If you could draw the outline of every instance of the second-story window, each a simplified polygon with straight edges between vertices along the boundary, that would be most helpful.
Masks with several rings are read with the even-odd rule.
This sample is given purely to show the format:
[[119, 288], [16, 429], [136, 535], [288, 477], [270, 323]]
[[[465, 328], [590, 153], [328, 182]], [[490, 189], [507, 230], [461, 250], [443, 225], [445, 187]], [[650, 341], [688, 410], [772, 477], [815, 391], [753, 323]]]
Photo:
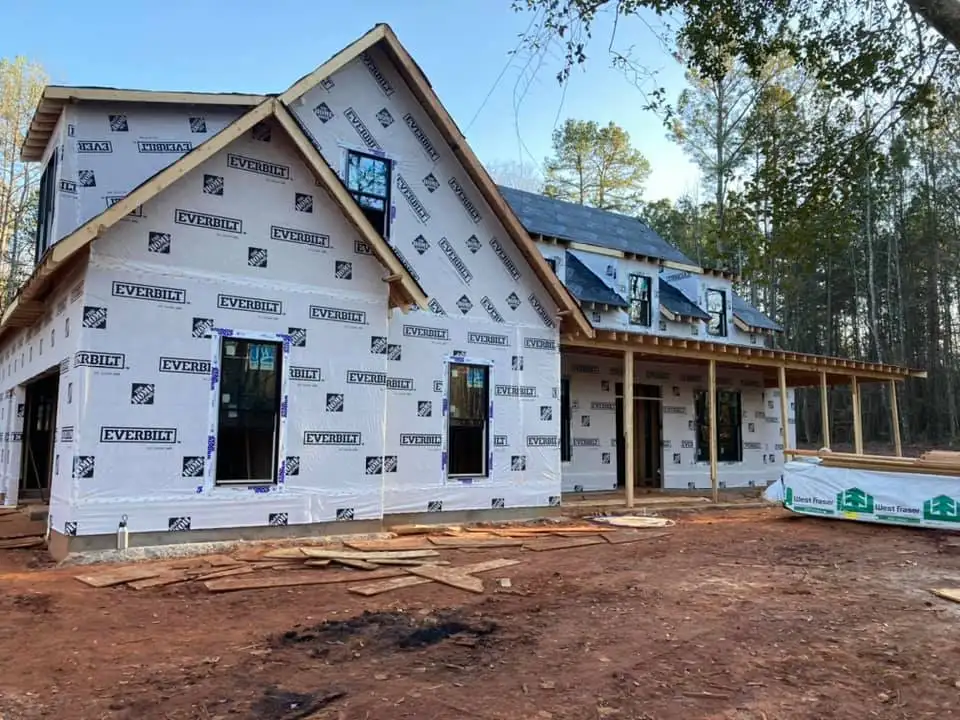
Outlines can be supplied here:
[[55, 148], [41, 177], [40, 185], [35, 248], [35, 262], [39, 263], [45, 252], [55, 240], [55, 231], [53, 225], [57, 186], [57, 176], [59, 153], [59, 148]]
[[374, 228], [383, 238], [388, 238], [391, 177], [390, 162], [386, 159], [354, 151], [347, 152], [346, 186]]
[[646, 275], [631, 273], [629, 277], [629, 321], [631, 325], [650, 326], [651, 322], [651, 277]]
[[721, 337], [727, 337], [727, 315], [726, 294], [723, 290], [713, 289], [708, 289], [706, 293], [706, 310], [710, 317], [707, 326], [707, 332], [711, 335]]

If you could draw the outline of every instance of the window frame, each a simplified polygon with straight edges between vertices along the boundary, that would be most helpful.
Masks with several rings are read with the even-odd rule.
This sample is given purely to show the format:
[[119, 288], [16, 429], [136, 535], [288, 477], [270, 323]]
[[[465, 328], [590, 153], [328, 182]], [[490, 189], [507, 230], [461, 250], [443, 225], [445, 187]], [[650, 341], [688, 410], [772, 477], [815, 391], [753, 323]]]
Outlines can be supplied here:
[[570, 377], [562, 377], [560, 388], [560, 439], [561, 463], [568, 462], [572, 462], [572, 407], [570, 393]]
[[46, 251], [53, 244], [55, 212], [58, 187], [58, 171], [60, 167], [60, 146], [54, 148], [41, 176], [39, 190], [37, 217], [37, 224], [35, 236], [35, 264], [38, 264]]
[[[486, 360], [458, 355], [447, 358], [444, 363], [444, 382], [443, 415], [444, 419], [442, 457], [442, 469], [444, 481], [458, 482], [489, 479], [492, 475], [494, 436], [494, 412], [493, 399], [494, 395], [493, 362]], [[485, 371], [486, 384], [485, 413], [483, 436], [483, 473], [450, 473], [451, 459], [450, 434], [452, 414], [451, 409], [451, 374], [453, 366], [482, 367]]]
[[[715, 429], [717, 448], [717, 462], [743, 462], [743, 429], [742, 394], [741, 390], [716, 389], [715, 396], [717, 424]], [[695, 433], [695, 462], [709, 462], [709, 437], [706, 432], [709, 421], [709, 409], [706, 402], [708, 391], [701, 389], [694, 392]], [[723, 407], [730, 404], [721, 402], [735, 397], [735, 405], [724, 412]], [[724, 444], [722, 429], [729, 433], [729, 444]]]
[[[390, 158], [372, 153], [350, 148], [346, 148], [344, 156], [344, 169], [343, 178], [344, 186], [363, 212], [365, 208], [360, 198], [367, 198], [382, 201], [384, 205], [384, 214], [383, 225], [380, 229], [371, 221], [372, 225], [385, 240], [389, 238], [393, 173], [393, 163]], [[386, 170], [385, 187], [385, 195], [382, 196], [350, 187], [350, 165], [352, 157], [371, 160], [383, 164]]]
[[[203, 480], [203, 485], [197, 488], [199, 494], [227, 494], [243, 488], [254, 488], [266, 493], [283, 491], [285, 484], [288, 418], [289, 412], [289, 385], [291, 337], [287, 334], [214, 327], [207, 334], [211, 341], [209, 424]], [[216, 464], [218, 448], [219, 416], [222, 374], [220, 364], [223, 339], [276, 343], [280, 345], [277, 361], [280, 365], [279, 375], [278, 421], [274, 448], [275, 458], [273, 479], [264, 481], [259, 480], [218, 482], [216, 478]]]
[[[728, 307], [727, 291], [720, 288], [707, 288], [705, 296], [705, 312], [712, 317], [717, 317], [719, 321], [719, 326], [716, 332], [711, 330], [711, 320], [706, 321], [706, 330], [707, 334], [715, 337], [728, 337], [727, 311]], [[710, 309], [710, 305], [711, 297], [719, 296], [721, 300], [721, 306], [719, 311], [714, 311]]]
[[[644, 273], [634, 272], [628, 273], [628, 307], [627, 311], [629, 324], [644, 327], [650, 327], [652, 324], [652, 299], [653, 291], [652, 276]], [[641, 278], [645, 280], [647, 287], [646, 298], [634, 297], [634, 281]], [[634, 303], [639, 304], [641, 311], [641, 315], [639, 319], [634, 319]]]

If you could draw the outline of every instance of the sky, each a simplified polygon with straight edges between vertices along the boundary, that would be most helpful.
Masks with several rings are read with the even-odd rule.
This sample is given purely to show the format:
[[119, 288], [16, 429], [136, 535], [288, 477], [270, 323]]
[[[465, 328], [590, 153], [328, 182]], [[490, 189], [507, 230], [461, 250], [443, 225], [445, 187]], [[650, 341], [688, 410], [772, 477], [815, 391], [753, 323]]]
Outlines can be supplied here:
[[[17, 30], [0, 35], [0, 58], [22, 55], [43, 65], [52, 83], [160, 90], [263, 93], [282, 91], [379, 22], [388, 22], [425, 73], [481, 160], [490, 167], [516, 163], [540, 165], [550, 152], [551, 131], [569, 117], [621, 124], [653, 167], [645, 196], [650, 201], [697, 192], [698, 170], [666, 135], [660, 118], [643, 108], [644, 96], [622, 72], [611, 67], [608, 51], [613, 16], [604, 17], [595, 30], [586, 68], [575, 70], [565, 92], [556, 79], [562, 56], [557, 45], [539, 66], [527, 55], [513, 54], [532, 16], [511, 10], [511, 0], [264, 0], [207, 0], [128, 0], [122, 3], [93, 0], [71, 3], [62, 0], [0, 1], [0, 14], [6, 26]], [[656, 80], [674, 100], [684, 86], [683, 69], [663, 48], [645, 23], [635, 20], [618, 25], [614, 47], [627, 51], [643, 66], [657, 72]]]

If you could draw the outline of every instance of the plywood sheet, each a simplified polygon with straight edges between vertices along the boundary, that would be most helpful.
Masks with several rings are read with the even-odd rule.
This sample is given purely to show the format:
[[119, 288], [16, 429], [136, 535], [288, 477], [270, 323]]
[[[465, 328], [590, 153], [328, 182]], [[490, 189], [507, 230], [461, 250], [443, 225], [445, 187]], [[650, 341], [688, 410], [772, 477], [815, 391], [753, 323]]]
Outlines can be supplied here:
[[385, 569], [363, 573], [356, 571], [305, 572], [296, 574], [292, 573], [273, 577], [218, 578], [204, 583], [205, 587], [212, 592], [224, 592], [253, 589], [263, 589], [284, 587], [330, 584], [354, 581], [361, 577], [365, 579], [382, 579], [406, 575], [406, 569]]
[[405, 559], [435, 557], [439, 555], [438, 551], [430, 549], [389, 551], [375, 551], [369, 552], [345, 550], [337, 550], [314, 548], [302, 548], [307, 557], [325, 559], [347, 559], [375, 561], [379, 559]]
[[425, 536], [411, 536], [409, 537], [400, 537], [383, 540], [370, 540], [344, 541], [344, 545], [354, 550], [361, 551], [390, 551], [424, 549], [429, 549], [431, 545]]
[[[399, 577], [393, 579], [347, 587], [350, 592], [364, 596], [371, 596], [403, 588], [428, 584], [434, 580], [428, 578], [417, 576], [413, 577]], [[520, 564], [521, 561], [517, 560], [499, 558], [460, 566], [454, 570], [461, 574], [472, 574], [491, 571]]]
[[446, 537], [430, 537], [430, 542], [438, 546], [448, 548], [486, 548], [517, 547], [523, 545], [524, 540], [520, 539], [498, 538]]
[[484, 588], [482, 580], [452, 568], [445, 568], [429, 565], [407, 568], [409, 573], [456, 588], [476, 593], [482, 593]]
[[97, 572], [87, 573], [76, 576], [77, 580], [92, 587], [101, 588], [138, 580], [156, 577], [170, 570], [167, 565], [138, 565], [115, 568]]

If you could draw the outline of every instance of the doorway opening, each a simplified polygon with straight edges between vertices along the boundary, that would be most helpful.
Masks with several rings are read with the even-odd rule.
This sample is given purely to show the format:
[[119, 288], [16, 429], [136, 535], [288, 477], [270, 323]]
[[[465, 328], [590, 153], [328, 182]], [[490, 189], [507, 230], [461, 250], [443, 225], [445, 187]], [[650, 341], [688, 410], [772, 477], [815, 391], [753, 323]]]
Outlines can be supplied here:
[[[636, 383], [634, 387], [634, 463], [635, 471], [634, 486], [642, 488], [662, 488], [662, 413], [661, 390], [659, 386]], [[615, 389], [616, 399], [617, 475], [617, 488], [625, 488], [626, 441], [624, 424], [623, 383], [616, 383]]]
[[54, 366], [41, 376], [26, 384], [23, 412], [23, 423], [19, 491], [19, 500], [48, 500], [54, 469], [54, 454], [56, 435], [59, 380], [59, 366]]

